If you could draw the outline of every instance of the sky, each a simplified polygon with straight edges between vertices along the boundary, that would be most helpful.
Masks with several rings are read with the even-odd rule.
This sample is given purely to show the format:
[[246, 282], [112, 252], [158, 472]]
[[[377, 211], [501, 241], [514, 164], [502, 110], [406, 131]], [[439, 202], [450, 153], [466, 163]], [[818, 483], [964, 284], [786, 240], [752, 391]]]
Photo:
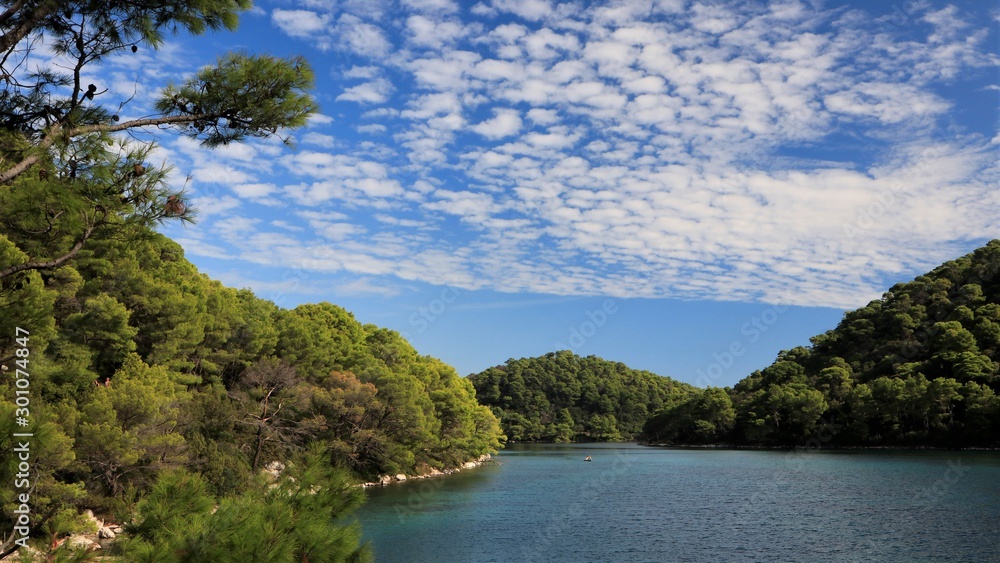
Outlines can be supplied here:
[[196, 225], [167, 224], [163, 229], [204, 273], [287, 307], [324, 300], [343, 306], [361, 321], [400, 331], [422, 353], [442, 358], [464, 375], [516, 358], [563, 349], [599, 356], [699, 385], [729, 385], [772, 362], [776, 354], [836, 326], [844, 312], [880, 297], [888, 288], [996, 239], [1000, 192], [998, 117], [1000, 10], [995, 2], [700, 1], [682, 0], [559, 2], [547, 0], [263, 0], [243, 16], [238, 32], [172, 37], [156, 52], [144, 48], [107, 61], [96, 78], [139, 116], [166, 83], [180, 80], [230, 50], [305, 56], [315, 71], [320, 112], [292, 136], [294, 148], [269, 139], [207, 150], [188, 138], [157, 132], [158, 158], [174, 167], [172, 179], [199, 212]]

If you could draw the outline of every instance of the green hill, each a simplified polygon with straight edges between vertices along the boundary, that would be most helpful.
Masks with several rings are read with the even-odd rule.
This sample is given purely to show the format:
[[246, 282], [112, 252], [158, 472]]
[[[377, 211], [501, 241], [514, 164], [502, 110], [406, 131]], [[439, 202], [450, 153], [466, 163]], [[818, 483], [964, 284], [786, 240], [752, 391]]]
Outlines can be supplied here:
[[228, 288], [200, 274], [175, 243], [154, 232], [159, 223], [194, 219], [184, 192], [170, 180], [170, 163], [153, 164], [156, 146], [144, 132], [169, 129], [209, 149], [251, 139], [290, 139], [316, 112], [313, 69], [304, 58], [229, 52], [177, 83], [151, 72], [137, 74], [136, 92], [147, 89], [155, 95], [119, 97], [95, 69], [118, 56], [153, 56], [167, 35], [234, 29], [251, 1], [109, 2], [7, 2], [0, 20], [0, 69], [5, 83], [0, 98], [0, 446], [0, 560], [31, 542], [47, 561], [90, 560], [94, 555], [56, 546], [71, 532], [99, 532], [80, 514], [85, 508], [129, 523], [113, 553], [123, 561], [369, 561], [358, 527], [347, 517], [364, 495], [353, 481], [381, 474], [414, 473], [455, 466], [498, 448], [502, 434], [490, 410], [477, 404], [472, 386], [441, 361], [420, 355], [395, 332], [359, 323], [347, 311], [327, 303], [283, 309], [246, 291]]
[[[440, 360], [418, 354], [397, 332], [359, 323], [348, 311], [328, 303], [302, 305], [288, 311], [247, 291], [229, 288], [200, 274], [173, 240], [141, 229], [133, 236], [92, 238], [73, 260], [60, 267], [8, 276], [0, 289], [0, 357], [9, 368], [0, 384], [0, 449], [12, 451], [15, 432], [33, 432], [33, 508], [38, 529], [51, 517], [85, 508], [107, 511], [129, 491], [151, 491], [158, 478], [182, 469], [195, 473], [206, 490], [223, 497], [253, 490], [257, 472], [270, 462], [295, 460], [312, 447], [320, 446], [327, 464], [347, 470], [359, 478], [453, 467], [500, 447], [499, 425], [489, 410], [477, 403], [472, 385]], [[17, 231], [0, 230], [0, 267], [25, 261]], [[15, 412], [24, 405], [15, 403], [15, 389], [30, 390], [30, 427], [15, 427]], [[0, 525], [10, 527], [16, 499], [10, 487], [0, 488]], [[14, 483], [18, 465], [14, 456], [3, 456], [0, 481]]]
[[568, 351], [560, 351], [539, 357], [508, 360], [505, 364], [469, 376], [481, 404], [491, 407], [501, 422], [504, 431], [510, 441], [549, 441], [562, 442], [582, 440], [614, 441], [632, 438], [638, 434], [648, 416], [664, 406], [688, 396], [694, 391], [693, 387], [649, 372], [631, 369], [621, 363], [608, 361], [594, 356], [580, 357]]
[[[970, 254], [949, 262], [909, 282], [895, 285], [879, 299], [846, 314], [836, 328], [811, 339], [812, 345], [781, 352], [773, 364], [746, 377], [726, 393], [732, 406], [731, 414], [720, 389], [703, 390], [682, 403], [668, 405], [653, 416], [646, 425], [643, 438], [653, 443], [684, 444], [719, 442], [752, 445], [815, 446], [898, 446], [987, 447], [1000, 445], [1000, 366], [1000, 240], [995, 240]], [[726, 424], [715, 424], [721, 411]]]

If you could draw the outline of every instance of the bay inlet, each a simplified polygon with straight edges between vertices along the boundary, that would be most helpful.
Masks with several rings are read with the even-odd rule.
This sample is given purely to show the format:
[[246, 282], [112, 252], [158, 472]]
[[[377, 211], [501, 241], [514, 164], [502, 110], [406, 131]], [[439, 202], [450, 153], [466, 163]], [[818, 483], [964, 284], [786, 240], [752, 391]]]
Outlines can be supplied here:
[[968, 451], [782, 451], [648, 448], [631, 444], [513, 444], [496, 456], [498, 463], [444, 478], [422, 480], [369, 490], [369, 502], [357, 515], [379, 562], [569, 561], [1000, 561], [1000, 453]]

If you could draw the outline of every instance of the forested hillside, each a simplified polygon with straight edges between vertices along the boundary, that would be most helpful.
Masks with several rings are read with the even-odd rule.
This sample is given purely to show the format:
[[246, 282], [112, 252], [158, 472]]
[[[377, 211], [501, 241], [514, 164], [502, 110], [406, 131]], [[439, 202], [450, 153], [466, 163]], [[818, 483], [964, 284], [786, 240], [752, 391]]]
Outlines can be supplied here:
[[583, 358], [565, 351], [534, 358], [514, 360], [470, 376], [481, 402], [493, 409], [511, 441], [627, 440], [636, 437], [654, 444], [725, 444], [759, 446], [891, 446], [1000, 447], [1000, 241], [996, 240], [966, 256], [947, 263], [910, 282], [894, 285], [883, 297], [845, 315], [838, 327], [811, 339], [812, 345], [781, 352], [771, 366], [747, 376], [732, 388], [701, 389], [594, 357]]
[[[413, 473], [456, 465], [500, 447], [498, 423], [488, 409], [477, 404], [471, 383], [441, 361], [420, 355], [395, 332], [357, 322], [350, 313], [326, 302], [285, 311], [245, 290], [230, 289], [198, 273], [177, 244], [159, 235], [147, 232], [141, 238], [93, 240], [70, 264], [50, 271], [32, 273], [4, 286], [0, 296], [0, 354], [8, 365], [15, 358], [17, 326], [29, 332], [31, 413], [38, 451], [36, 509], [41, 514], [67, 507], [111, 507], [110, 500], [130, 490], [146, 490], [162, 472], [181, 467], [199, 473], [216, 495], [244, 492], [258, 468], [273, 460], [288, 461], [313, 443], [324, 445], [329, 462], [364, 478], [384, 473]], [[14, 428], [14, 381], [6, 376], [0, 388], [0, 447], [9, 452]], [[0, 237], [5, 263], [17, 263], [20, 257], [8, 231]], [[17, 466], [11, 459], [0, 468], [0, 480], [12, 483]], [[13, 490], [4, 488], [3, 526], [8, 526]]]
[[[477, 404], [472, 386], [441, 361], [420, 355], [395, 332], [360, 323], [348, 312], [327, 302], [285, 310], [244, 290], [229, 289], [199, 273], [176, 244], [155, 232], [161, 222], [192, 220], [183, 192], [168, 181], [169, 164], [149, 163], [156, 146], [141, 131], [171, 129], [200, 143], [205, 150], [250, 138], [286, 137], [315, 113], [312, 69], [303, 58], [227, 52], [178, 84], [143, 84], [155, 97], [118, 98], [99, 69], [107, 57], [152, 56], [170, 33], [234, 29], [249, 0], [113, 1], [102, 2], [5, 2], [0, 19], [0, 309], [0, 530], [0, 558], [31, 542], [50, 560], [71, 560], [60, 545], [68, 533], [85, 529], [84, 508], [131, 523], [117, 553], [125, 561], [338, 561], [365, 558], [358, 529], [345, 518], [360, 499], [356, 481], [384, 473], [414, 473], [453, 466], [498, 449], [502, 435], [490, 410]], [[286, 467], [265, 478], [261, 469], [276, 460]], [[156, 80], [163, 73], [146, 71], [139, 80]]]
[[836, 328], [811, 339], [812, 345], [781, 352], [773, 365], [749, 375], [730, 390], [710, 389], [699, 392], [686, 401], [662, 409], [646, 424], [645, 439], [655, 443], [681, 444], [717, 442], [756, 445], [894, 446], [983, 447], [1000, 445], [1000, 298], [1000, 240], [995, 240], [970, 254], [949, 262], [912, 281], [893, 286], [883, 297], [847, 314]]
[[688, 385], [645, 371], [631, 369], [621, 363], [608, 361], [594, 356], [580, 357], [568, 351], [560, 351], [539, 357], [514, 360], [469, 376], [483, 405], [490, 406], [499, 419], [508, 438], [513, 441], [545, 441], [564, 442], [580, 440], [614, 441], [631, 439], [638, 434], [648, 416], [665, 406], [690, 396], [695, 389]]

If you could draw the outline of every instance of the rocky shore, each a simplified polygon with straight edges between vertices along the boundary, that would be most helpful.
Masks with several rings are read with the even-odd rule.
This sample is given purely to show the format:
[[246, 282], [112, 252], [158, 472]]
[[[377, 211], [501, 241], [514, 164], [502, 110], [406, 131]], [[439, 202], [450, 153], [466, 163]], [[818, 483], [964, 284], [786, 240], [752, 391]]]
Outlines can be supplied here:
[[[85, 560], [99, 561], [103, 558], [95, 553], [108, 548], [114, 541], [117, 535], [121, 533], [123, 529], [120, 525], [104, 521], [96, 517], [92, 510], [87, 509], [82, 513], [88, 522], [89, 533], [75, 533], [57, 540], [52, 545], [53, 550], [64, 544], [73, 552], [83, 552], [92, 553]], [[31, 546], [26, 546], [1, 559], [0, 563], [15, 563], [27, 560], [22, 555], [37, 561], [49, 561], [46, 555]]]
[[[97, 552], [105, 550], [115, 541], [117, 535], [122, 534], [122, 527], [117, 524], [103, 521], [95, 516], [91, 510], [85, 510], [83, 514], [89, 522], [90, 533], [76, 533], [58, 540], [53, 547], [66, 543], [72, 551]], [[468, 461], [458, 467], [441, 470], [433, 468], [426, 472], [414, 475], [399, 474], [393, 475], [383, 475], [376, 481], [359, 484], [363, 488], [386, 486], [407, 481], [452, 475], [462, 471], [476, 468], [486, 464], [498, 464], [490, 454], [485, 454], [476, 459]], [[21, 560], [21, 553], [38, 559], [45, 558], [44, 554], [31, 547], [28, 547], [0, 559], [0, 563], [13, 563]], [[277, 479], [285, 468], [283, 463], [273, 462], [263, 467], [262, 472], [269, 476], [272, 480]], [[90, 557], [96, 560], [104, 559], [99, 555], [93, 553]]]
[[415, 475], [398, 474], [394, 475], [381, 475], [377, 481], [362, 483], [360, 486], [367, 488], [373, 487], [386, 486], [407, 481], [408, 480], [432, 478], [455, 474], [463, 470], [472, 469], [490, 463], [496, 463], [490, 454], [485, 454], [474, 460], [468, 461], [464, 463], [459, 467], [440, 470], [433, 468], [428, 472]]

